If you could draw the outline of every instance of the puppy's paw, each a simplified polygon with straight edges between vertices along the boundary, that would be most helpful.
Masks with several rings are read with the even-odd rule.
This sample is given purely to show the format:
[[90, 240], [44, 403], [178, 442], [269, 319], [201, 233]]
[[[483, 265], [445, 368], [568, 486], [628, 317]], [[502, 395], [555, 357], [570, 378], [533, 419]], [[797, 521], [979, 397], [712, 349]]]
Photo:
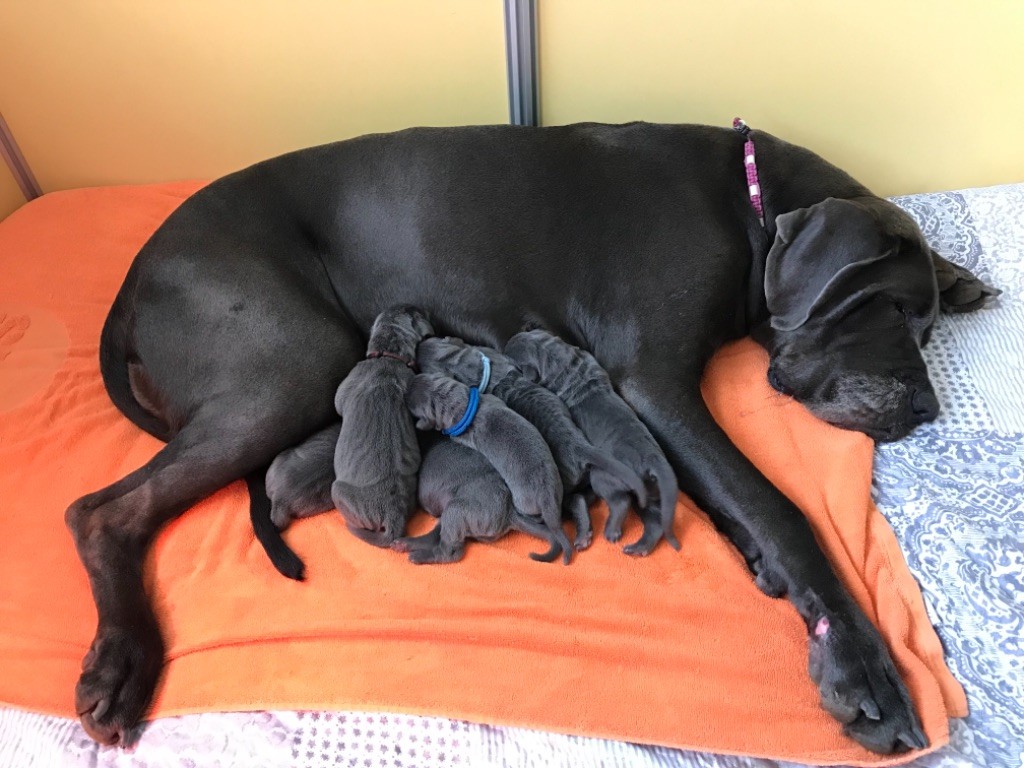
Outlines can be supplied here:
[[462, 559], [464, 553], [464, 549], [447, 550], [443, 548], [438, 547], [434, 548], [414, 549], [409, 552], [409, 559], [411, 563], [419, 565], [424, 564], [435, 564], [456, 562]]
[[592, 530], [588, 529], [586, 530], [577, 532], [574, 541], [574, 547], [576, 551], [583, 551], [587, 549], [591, 546], [593, 539], [593, 534]]
[[651, 554], [663, 537], [663, 527], [655, 516], [645, 512], [641, 514], [643, 521], [643, 532], [640, 539], [633, 543], [623, 547], [623, 552], [629, 556], [638, 557], [645, 557]]
[[615, 523], [610, 517], [604, 528], [604, 536], [607, 541], [614, 543], [620, 541], [623, 535], [622, 522]]
[[881, 754], [890, 754], [925, 748], [928, 743], [908, 692], [900, 677], [882, 640], [872, 625], [865, 619], [852, 626], [841, 620], [822, 617], [812, 631], [810, 642], [809, 672], [819, 688], [822, 706], [844, 725], [844, 733], [869, 750]]
[[288, 528], [292, 520], [292, 516], [287, 510], [274, 506], [271, 511], [271, 520], [276, 528], [280, 531], [282, 531]]
[[75, 706], [83, 727], [91, 738], [103, 745], [127, 745], [135, 738], [135, 730], [151, 702], [163, 664], [163, 644], [157, 628], [146, 623], [130, 628], [114, 627], [100, 628], [83, 662], [83, 670], [75, 690]]

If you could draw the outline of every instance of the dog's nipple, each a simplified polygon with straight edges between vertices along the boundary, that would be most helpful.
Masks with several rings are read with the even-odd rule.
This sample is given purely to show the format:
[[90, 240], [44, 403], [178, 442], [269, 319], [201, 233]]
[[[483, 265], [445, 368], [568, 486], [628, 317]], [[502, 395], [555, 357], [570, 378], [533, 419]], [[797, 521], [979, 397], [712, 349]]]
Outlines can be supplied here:
[[829, 631], [830, 625], [829, 619], [827, 617], [823, 616], [817, 623], [814, 630], [815, 637], [822, 637]]

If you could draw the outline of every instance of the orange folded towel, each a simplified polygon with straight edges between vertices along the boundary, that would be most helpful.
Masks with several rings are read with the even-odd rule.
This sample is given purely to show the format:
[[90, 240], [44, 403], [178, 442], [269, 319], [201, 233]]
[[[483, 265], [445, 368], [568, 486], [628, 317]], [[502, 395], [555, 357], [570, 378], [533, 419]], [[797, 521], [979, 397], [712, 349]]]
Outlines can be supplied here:
[[[600, 538], [569, 567], [536, 563], [526, 556], [535, 542], [517, 534], [492, 545], [471, 545], [462, 564], [414, 567], [400, 554], [370, 548], [345, 532], [339, 515], [326, 515], [298, 523], [285, 535], [308, 564], [308, 581], [299, 585], [277, 575], [251, 534], [244, 486], [238, 482], [207, 500], [164, 530], [149, 562], [149, 582], [168, 641], [169, 663], [152, 715], [271, 708], [339, 708], [415, 712], [648, 743], [815, 763], [890, 765], [844, 738], [838, 725], [821, 709], [806, 670], [807, 643], [802, 622], [787, 602], [762, 596], [737, 553], [685, 499], [677, 508], [681, 554], [661, 545], [649, 559], [631, 559]], [[46, 194], [0, 224], [0, 702], [73, 717], [73, 688], [96, 623], [86, 578], [61, 517], [68, 503], [143, 464], [160, 446], [119, 414], [106, 396], [98, 371], [97, 346], [102, 321], [134, 254], [159, 223], [200, 183], [92, 189]], [[766, 354], [748, 340], [723, 349], [706, 373], [705, 396], [719, 422], [754, 463], [806, 512], [842, 578], [885, 637], [919, 709], [933, 749], [948, 741], [947, 718], [966, 714], [965, 694], [944, 665], [941, 648], [891, 530], [869, 499], [872, 445], [866, 437], [830, 427], [766, 386]], [[626, 540], [640, 534], [634, 519]]]

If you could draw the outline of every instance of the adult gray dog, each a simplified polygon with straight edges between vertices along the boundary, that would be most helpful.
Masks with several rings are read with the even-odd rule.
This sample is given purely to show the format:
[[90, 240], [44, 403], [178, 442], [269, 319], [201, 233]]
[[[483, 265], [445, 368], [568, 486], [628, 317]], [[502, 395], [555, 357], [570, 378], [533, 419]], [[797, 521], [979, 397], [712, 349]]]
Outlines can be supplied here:
[[[100, 340], [100, 367], [111, 399], [135, 424], [169, 443], [141, 469], [72, 503], [65, 514], [98, 604], [98, 627], [76, 690], [76, 706], [86, 730], [101, 743], [121, 742], [149, 706], [162, 667], [164, 643], [144, 586], [143, 559], [160, 527], [233, 480], [263, 470], [282, 452], [335, 421], [332, 393], [363, 355], [365, 337], [378, 312], [404, 302], [424, 309], [438, 333], [497, 348], [526, 326], [543, 327], [592, 353], [662, 446], [686, 492], [753, 561], [770, 560], [809, 630], [823, 702], [859, 743], [882, 753], [925, 743], [913, 707], [881, 637], [839, 581], [798, 509], [736, 449], [708, 412], [698, 387], [707, 360], [725, 342], [752, 333], [770, 352], [772, 382], [833, 423], [891, 441], [938, 415], [938, 406], [920, 350], [940, 309], [964, 312], [981, 306], [990, 290], [931, 251], [912, 219], [815, 154], [754, 130], [764, 224], [751, 204], [744, 164], [745, 137], [727, 128], [635, 123], [528, 128], [505, 126], [423, 129], [360, 138], [287, 154], [222, 178], [196, 193], [173, 213], [139, 252], [111, 309]], [[826, 616], [832, 629], [819, 637], [813, 631]]]
[[565, 564], [569, 563], [573, 549], [561, 525], [561, 507], [563, 489], [558, 469], [549, 447], [535, 427], [493, 395], [479, 393], [476, 387], [471, 388], [441, 374], [419, 374], [413, 380], [406, 393], [406, 403], [416, 422], [416, 429], [440, 431], [454, 441], [480, 452], [496, 470], [508, 488], [515, 507], [521, 514], [546, 526], [563, 555]]
[[[468, 345], [461, 339], [447, 337], [426, 339], [417, 349], [417, 362], [424, 373], [442, 373], [467, 385], [473, 385], [482, 380], [485, 356], [490, 366], [488, 386], [481, 388], [481, 392], [493, 394], [535, 426], [550, 448], [561, 477], [564, 495], [563, 504], [576, 525], [575, 549], [582, 550], [590, 546], [592, 529], [585, 492], [593, 474], [597, 476], [596, 485], [606, 491], [599, 496], [611, 502], [621, 497], [629, 500], [635, 498], [642, 507], [646, 504], [646, 491], [642, 481], [636, 473], [609, 453], [595, 448], [574, 423], [568, 409], [558, 396], [526, 378], [507, 356], [488, 347]], [[629, 545], [623, 550], [628, 554], [647, 555], [662, 537], [662, 527], [658, 526], [657, 535], [649, 536], [645, 526], [643, 546]], [[677, 550], [680, 546], [671, 531], [666, 538]]]
[[495, 469], [480, 452], [443, 437], [426, 448], [419, 475], [418, 498], [421, 507], [439, 520], [432, 530], [424, 535], [397, 539], [392, 546], [396, 550], [408, 552], [410, 561], [417, 564], [454, 562], [463, 559], [466, 540], [494, 541], [512, 531], [519, 531], [546, 540], [550, 546], [546, 553], [531, 556], [540, 561], [552, 561], [562, 549], [551, 532], [544, 524], [524, 515], [516, 508], [509, 488]]

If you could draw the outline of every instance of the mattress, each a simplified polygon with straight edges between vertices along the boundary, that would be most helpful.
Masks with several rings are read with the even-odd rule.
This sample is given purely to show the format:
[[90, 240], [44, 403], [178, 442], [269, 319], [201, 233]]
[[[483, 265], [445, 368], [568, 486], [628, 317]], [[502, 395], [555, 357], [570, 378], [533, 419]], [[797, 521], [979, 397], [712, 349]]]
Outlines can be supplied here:
[[[924, 353], [944, 411], [938, 420], [898, 443], [877, 447], [873, 496], [896, 532], [944, 644], [950, 667], [967, 690], [972, 712], [966, 720], [952, 721], [950, 745], [911, 764], [917, 766], [1020, 766], [1024, 758], [1024, 447], [1024, 184], [894, 198], [918, 221], [933, 248], [1004, 290], [1000, 298], [978, 313], [943, 318]], [[99, 747], [88, 738], [75, 721], [0, 708], [0, 766], [231, 766], [235, 765], [348, 766], [714, 766], [718, 768], [766, 768], [780, 763], [689, 752], [427, 717], [365, 712], [284, 712], [212, 713], [154, 720], [132, 751]]]

